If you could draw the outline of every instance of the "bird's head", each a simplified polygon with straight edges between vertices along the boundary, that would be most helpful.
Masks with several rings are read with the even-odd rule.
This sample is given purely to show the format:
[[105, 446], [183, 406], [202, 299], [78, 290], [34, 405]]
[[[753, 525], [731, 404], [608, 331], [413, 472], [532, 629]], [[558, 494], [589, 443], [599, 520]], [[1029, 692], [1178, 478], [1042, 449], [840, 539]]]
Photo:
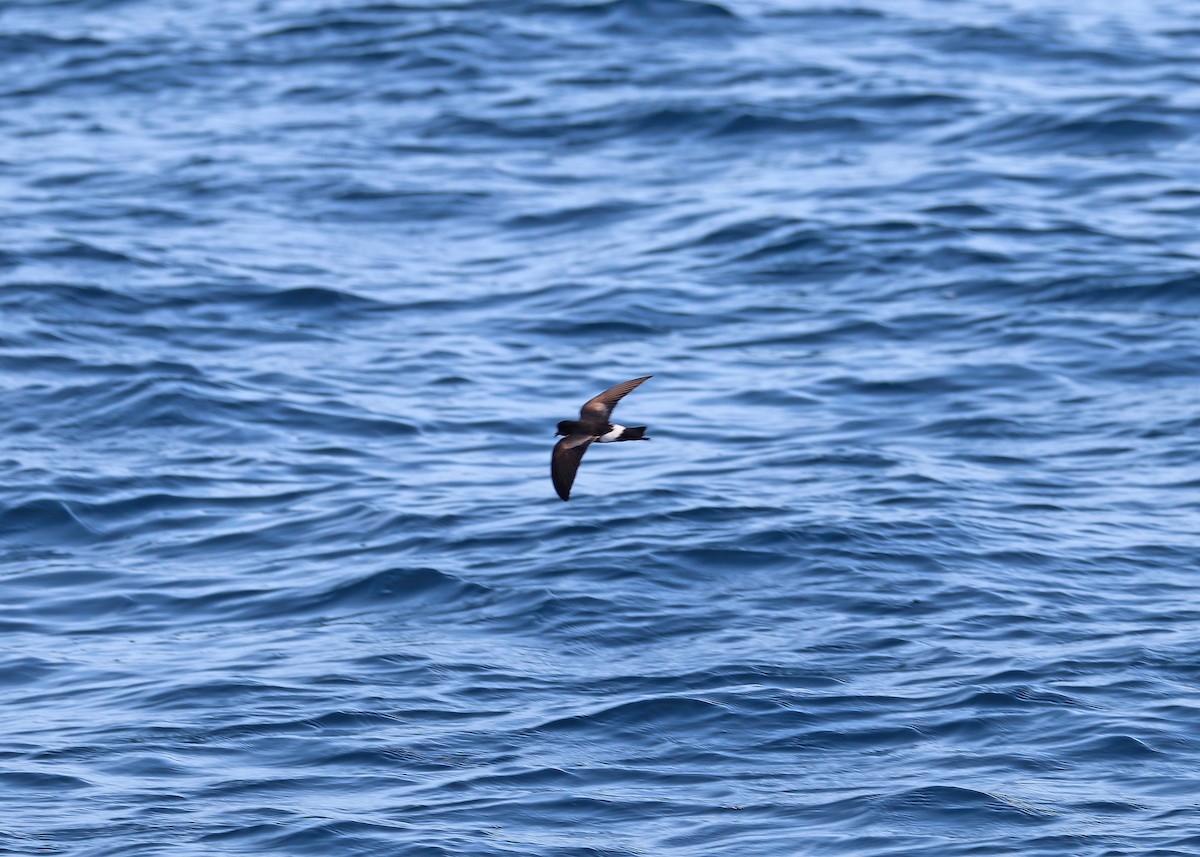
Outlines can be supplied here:
[[555, 436], [561, 435], [565, 436], [571, 433], [572, 421], [565, 420], [558, 423]]

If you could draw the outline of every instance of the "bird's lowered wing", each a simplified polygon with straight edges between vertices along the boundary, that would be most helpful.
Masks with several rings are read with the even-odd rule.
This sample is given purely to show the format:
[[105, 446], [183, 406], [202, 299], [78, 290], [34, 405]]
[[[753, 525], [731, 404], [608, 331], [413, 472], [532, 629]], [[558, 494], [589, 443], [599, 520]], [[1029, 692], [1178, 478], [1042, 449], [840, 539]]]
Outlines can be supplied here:
[[564, 437], [556, 444], [552, 452], [551, 473], [553, 484], [558, 495], [562, 500], [567, 501], [581, 461], [586, 450], [594, 438], [586, 434], [572, 434]]
[[652, 376], [643, 376], [614, 386], [593, 398], [583, 405], [580, 412], [582, 420], [599, 420], [607, 423], [618, 401]]

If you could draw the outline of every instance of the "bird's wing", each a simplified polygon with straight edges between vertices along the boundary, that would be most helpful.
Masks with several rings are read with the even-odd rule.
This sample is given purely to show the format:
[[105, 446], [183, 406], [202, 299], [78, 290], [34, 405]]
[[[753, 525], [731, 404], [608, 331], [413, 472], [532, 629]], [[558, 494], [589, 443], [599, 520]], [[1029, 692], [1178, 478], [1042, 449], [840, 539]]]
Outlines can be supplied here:
[[614, 386], [585, 403], [580, 412], [582, 420], [599, 420], [607, 423], [618, 401], [641, 384], [653, 376], [643, 376]]
[[594, 439], [590, 434], [572, 434], [562, 438], [555, 446], [552, 453], [551, 472], [552, 479], [556, 492], [562, 500], [567, 501], [581, 460], [587, 448]]

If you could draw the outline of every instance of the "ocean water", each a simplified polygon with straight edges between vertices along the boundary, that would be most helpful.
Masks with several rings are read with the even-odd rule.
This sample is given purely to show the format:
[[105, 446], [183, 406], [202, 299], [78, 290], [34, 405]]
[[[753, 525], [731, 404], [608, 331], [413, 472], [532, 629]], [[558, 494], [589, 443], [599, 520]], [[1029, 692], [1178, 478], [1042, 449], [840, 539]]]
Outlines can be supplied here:
[[[527, 0], [402, 3], [379, 0], [5, 0], [0, 22], [0, 853], [20, 855], [349, 855], [603, 857], [678, 855], [1196, 855], [1200, 842], [1200, 7], [1188, 2], [857, 0]], [[608, 385], [653, 373], [615, 413], [654, 439], [590, 450], [568, 504], [556, 499], [548, 475], [554, 425]]]

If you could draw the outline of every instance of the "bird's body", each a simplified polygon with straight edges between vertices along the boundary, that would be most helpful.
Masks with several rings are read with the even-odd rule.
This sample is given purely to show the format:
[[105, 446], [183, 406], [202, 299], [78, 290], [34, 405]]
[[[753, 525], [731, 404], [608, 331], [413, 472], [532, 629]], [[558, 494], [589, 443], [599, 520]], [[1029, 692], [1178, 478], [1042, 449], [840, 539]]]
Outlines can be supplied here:
[[568, 500], [571, 488], [582, 457], [588, 446], [594, 442], [606, 443], [636, 440], [649, 440], [644, 434], [646, 426], [626, 427], [610, 422], [611, 413], [619, 400], [652, 376], [644, 376], [615, 386], [588, 401], [580, 410], [580, 420], [564, 420], [558, 423], [556, 434], [564, 437], [555, 445], [552, 457], [551, 470], [552, 480], [556, 491], [562, 500]]

